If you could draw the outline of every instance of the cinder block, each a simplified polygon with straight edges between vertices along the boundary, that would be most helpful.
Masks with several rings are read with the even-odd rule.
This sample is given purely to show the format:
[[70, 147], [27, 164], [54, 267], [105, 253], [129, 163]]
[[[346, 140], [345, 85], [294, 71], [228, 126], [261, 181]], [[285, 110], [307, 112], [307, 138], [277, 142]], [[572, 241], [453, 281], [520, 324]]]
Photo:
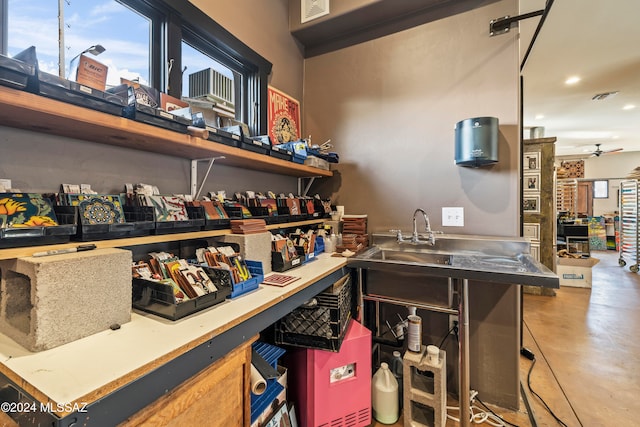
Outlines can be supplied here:
[[438, 363], [429, 363], [426, 346], [421, 346], [421, 352], [406, 351], [403, 358], [403, 409], [404, 425], [414, 427], [445, 427], [447, 418], [446, 407], [447, 398], [446, 379], [446, 352], [440, 349]]
[[119, 249], [97, 249], [89, 251], [41, 257], [24, 257], [0, 262], [0, 331], [31, 351], [47, 350], [107, 329], [114, 324], [123, 325], [131, 320], [131, 301], [132, 297], [131, 270], [132, 255], [130, 251]]
[[235, 243], [239, 245], [240, 249], [240, 253], [243, 258], [247, 260], [260, 261], [262, 262], [264, 274], [268, 274], [272, 271], [271, 264], [271, 232], [263, 232], [265, 233], [243, 234], [230, 234], [222, 236], [217, 240], [229, 243]]

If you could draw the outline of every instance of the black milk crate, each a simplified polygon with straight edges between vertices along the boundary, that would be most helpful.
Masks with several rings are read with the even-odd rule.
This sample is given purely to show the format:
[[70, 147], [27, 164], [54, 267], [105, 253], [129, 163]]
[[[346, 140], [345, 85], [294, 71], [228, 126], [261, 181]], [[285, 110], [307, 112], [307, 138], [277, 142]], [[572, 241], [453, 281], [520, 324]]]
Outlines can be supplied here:
[[75, 235], [77, 230], [77, 215], [75, 209], [63, 206], [54, 206], [53, 209], [55, 213], [58, 224], [58, 226], [38, 226], [26, 227], [0, 228], [0, 248], [9, 248], [55, 244], [67, 243], [71, 240], [71, 236]]
[[[133, 307], [171, 320], [177, 320], [225, 301], [232, 291], [231, 287], [223, 283], [215, 283], [218, 290], [201, 296], [184, 301], [180, 303], [176, 303], [173, 289], [170, 285], [138, 278], [132, 278], [132, 301]], [[203, 267], [208, 276], [211, 278], [216, 277], [208, 271], [210, 267]]]
[[275, 343], [307, 348], [326, 350], [338, 352], [345, 335], [349, 321], [352, 316], [352, 285], [350, 275], [346, 275], [333, 285], [309, 301], [276, 322], [275, 329]]

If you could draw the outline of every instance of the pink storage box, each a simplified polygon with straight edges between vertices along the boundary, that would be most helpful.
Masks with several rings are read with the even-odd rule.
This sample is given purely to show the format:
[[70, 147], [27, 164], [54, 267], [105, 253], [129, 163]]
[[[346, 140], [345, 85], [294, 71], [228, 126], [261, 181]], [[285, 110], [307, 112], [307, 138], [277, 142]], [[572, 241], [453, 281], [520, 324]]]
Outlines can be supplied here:
[[285, 359], [289, 372], [288, 377], [290, 390], [289, 397], [295, 404], [301, 426], [316, 427], [347, 427], [368, 426], [372, 423], [371, 414], [371, 332], [355, 320], [351, 319], [344, 339], [339, 352], [313, 349], [296, 349], [288, 352]]

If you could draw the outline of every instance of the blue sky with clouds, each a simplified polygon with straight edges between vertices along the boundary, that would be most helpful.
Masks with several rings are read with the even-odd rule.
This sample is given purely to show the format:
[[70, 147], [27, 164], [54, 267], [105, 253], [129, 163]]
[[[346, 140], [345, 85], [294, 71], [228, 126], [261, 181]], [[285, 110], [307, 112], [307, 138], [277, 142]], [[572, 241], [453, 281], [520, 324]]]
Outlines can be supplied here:
[[[95, 59], [109, 67], [108, 86], [114, 86], [120, 83], [120, 77], [131, 79], [140, 78], [140, 83], [149, 83], [149, 68], [150, 22], [145, 18], [114, 0], [64, 0], [65, 73], [69, 73], [69, 61], [85, 49], [96, 44], [101, 44], [106, 50]], [[9, 55], [13, 55], [31, 46], [35, 45], [40, 67], [43, 71], [58, 75], [58, 41], [58, 0], [9, 0], [8, 5], [9, 12], [8, 45]], [[190, 47], [185, 47], [183, 54], [183, 64], [188, 65], [183, 82], [188, 81], [188, 74], [210, 67], [223, 71], [215, 61]], [[229, 77], [233, 79], [231, 72], [222, 72]], [[74, 70], [78, 60], [70, 67]]]
[[[149, 21], [131, 10], [113, 0], [94, 1], [82, 0], [64, 1], [65, 43], [65, 69], [68, 73], [70, 60], [85, 49], [96, 44], [101, 44], [106, 50], [96, 59], [109, 67], [108, 85], [119, 84], [119, 76], [130, 78], [140, 77], [143, 81], [148, 81], [149, 43]], [[9, 16], [8, 39], [9, 54], [13, 55], [33, 45], [36, 49], [40, 68], [44, 71], [58, 75], [58, 0], [8, 0]]]

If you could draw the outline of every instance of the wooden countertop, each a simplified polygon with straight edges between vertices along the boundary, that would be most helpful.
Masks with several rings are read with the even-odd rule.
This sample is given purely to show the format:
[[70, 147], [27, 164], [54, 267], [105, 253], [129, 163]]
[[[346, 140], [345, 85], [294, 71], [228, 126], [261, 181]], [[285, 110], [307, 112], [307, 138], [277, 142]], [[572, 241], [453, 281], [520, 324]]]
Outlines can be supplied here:
[[313, 261], [285, 273], [301, 278], [286, 287], [260, 285], [259, 289], [174, 322], [149, 314], [133, 310], [131, 322], [125, 324], [118, 330], [107, 330], [49, 350], [34, 353], [25, 349], [6, 336], [0, 334], [0, 371], [24, 390], [41, 402], [59, 404], [73, 403], [90, 404], [203, 343], [213, 338], [308, 287], [319, 280], [346, 266], [346, 259], [322, 253]]

